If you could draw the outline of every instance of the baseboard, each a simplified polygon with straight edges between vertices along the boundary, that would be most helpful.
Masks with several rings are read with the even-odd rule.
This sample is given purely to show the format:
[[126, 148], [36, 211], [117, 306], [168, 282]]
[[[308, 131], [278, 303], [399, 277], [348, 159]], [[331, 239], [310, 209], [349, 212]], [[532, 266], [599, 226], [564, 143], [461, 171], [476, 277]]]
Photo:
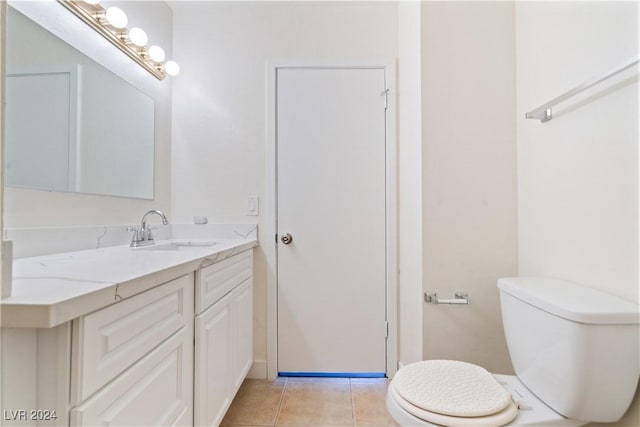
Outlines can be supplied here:
[[247, 378], [256, 379], [267, 379], [267, 360], [254, 360], [252, 366], [247, 374]]
[[[267, 379], [267, 360], [254, 360], [252, 366], [247, 374], [247, 378], [256, 379]], [[397, 362], [400, 369], [405, 365], [401, 362]]]

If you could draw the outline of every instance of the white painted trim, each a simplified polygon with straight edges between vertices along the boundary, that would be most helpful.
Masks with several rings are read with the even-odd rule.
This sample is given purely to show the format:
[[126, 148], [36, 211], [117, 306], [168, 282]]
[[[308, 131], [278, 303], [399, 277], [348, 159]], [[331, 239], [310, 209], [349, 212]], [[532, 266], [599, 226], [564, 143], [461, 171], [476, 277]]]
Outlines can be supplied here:
[[387, 259], [387, 272], [386, 313], [389, 326], [389, 334], [387, 342], [386, 373], [391, 378], [397, 370], [398, 363], [398, 321], [397, 304], [398, 298], [397, 273], [397, 143], [396, 122], [397, 118], [396, 103], [396, 62], [391, 59], [360, 59], [342, 61], [320, 60], [268, 60], [266, 64], [267, 83], [266, 88], [266, 186], [265, 215], [267, 238], [261, 245], [265, 252], [267, 267], [267, 345], [266, 377], [272, 379], [277, 376], [277, 256], [275, 241], [277, 230], [277, 194], [276, 179], [277, 163], [275, 122], [276, 118], [276, 71], [281, 68], [379, 68], [385, 70], [386, 87], [389, 91], [386, 130], [386, 185], [387, 201], [386, 205]]
[[279, 63], [267, 61], [266, 67], [267, 81], [266, 136], [266, 187], [264, 205], [267, 238], [260, 244], [264, 249], [267, 267], [267, 290], [266, 294], [267, 316], [267, 379], [273, 379], [278, 376], [277, 363], [277, 253], [274, 239], [277, 234], [276, 173], [276, 129], [275, 125], [276, 71]]
[[398, 213], [397, 186], [398, 179], [397, 162], [397, 115], [396, 100], [397, 94], [395, 61], [388, 61], [385, 65], [385, 81], [388, 92], [388, 101], [386, 119], [386, 193], [387, 203], [386, 207], [387, 213], [386, 229], [387, 237], [387, 287], [386, 298], [387, 320], [389, 324], [389, 334], [387, 340], [387, 367], [386, 372], [388, 377], [393, 377], [397, 371], [398, 353], [398, 264], [398, 228], [397, 217]]

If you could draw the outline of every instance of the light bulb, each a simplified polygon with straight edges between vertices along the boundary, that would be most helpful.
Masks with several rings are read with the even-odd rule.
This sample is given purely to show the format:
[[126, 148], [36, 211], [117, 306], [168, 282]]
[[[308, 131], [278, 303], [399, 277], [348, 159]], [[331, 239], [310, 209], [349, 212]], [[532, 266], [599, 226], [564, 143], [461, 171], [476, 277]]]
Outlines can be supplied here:
[[84, 4], [85, 3], [92, 5], [95, 5], [99, 3], [101, 1], [99, 0], [84, 0]]
[[116, 28], [120, 29], [125, 28], [128, 22], [128, 19], [125, 13], [122, 9], [115, 7], [109, 7], [106, 11], [105, 17], [109, 24]]
[[155, 45], [148, 47], [148, 55], [152, 61], [159, 63], [165, 60], [165, 54], [164, 50], [160, 47]]
[[175, 61], [171, 60], [169, 61], [168, 61], [164, 64], [164, 68], [167, 74], [171, 76], [175, 76], [179, 74], [180, 70], [179, 66]]
[[141, 28], [135, 27], [128, 30], [128, 37], [131, 43], [139, 47], [143, 47], [147, 44], [148, 40], [147, 34]]

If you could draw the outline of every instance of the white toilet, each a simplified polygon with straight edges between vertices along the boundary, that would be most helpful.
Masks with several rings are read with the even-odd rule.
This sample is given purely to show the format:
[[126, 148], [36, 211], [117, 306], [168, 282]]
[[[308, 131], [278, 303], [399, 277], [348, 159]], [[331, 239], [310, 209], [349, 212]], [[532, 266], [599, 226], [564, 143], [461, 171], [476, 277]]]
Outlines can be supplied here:
[[640, 375], [640, 307], [636, 304], [602, 292], [562, 280], [543, 278], [503, 278], [498, 281], [505, 334], [516, 376], [491, 374], [483, 368], [464, 362], [445, 360], [431, 360], [414, 363], [400, 368], [390, 383], [387, 395], [387, 408], [396, 422], [402, 426], [556, 426], [578, 426], [593, 422], [615, 422], [623, 416], [634, 396]]

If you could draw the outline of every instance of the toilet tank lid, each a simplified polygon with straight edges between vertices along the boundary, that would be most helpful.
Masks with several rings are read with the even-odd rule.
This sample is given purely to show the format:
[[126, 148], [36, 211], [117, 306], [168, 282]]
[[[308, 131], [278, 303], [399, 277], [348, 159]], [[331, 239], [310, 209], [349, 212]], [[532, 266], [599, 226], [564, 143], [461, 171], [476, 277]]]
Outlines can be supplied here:
[[512, 277], [498, 279], [498, 287], [503, 291], [531, 305], [560, 317], [580, 323], [591, 324], [640, 324], [640, 306], [635, 303], [607, 293], [568, 281], [559, 279], [539, 277]]

